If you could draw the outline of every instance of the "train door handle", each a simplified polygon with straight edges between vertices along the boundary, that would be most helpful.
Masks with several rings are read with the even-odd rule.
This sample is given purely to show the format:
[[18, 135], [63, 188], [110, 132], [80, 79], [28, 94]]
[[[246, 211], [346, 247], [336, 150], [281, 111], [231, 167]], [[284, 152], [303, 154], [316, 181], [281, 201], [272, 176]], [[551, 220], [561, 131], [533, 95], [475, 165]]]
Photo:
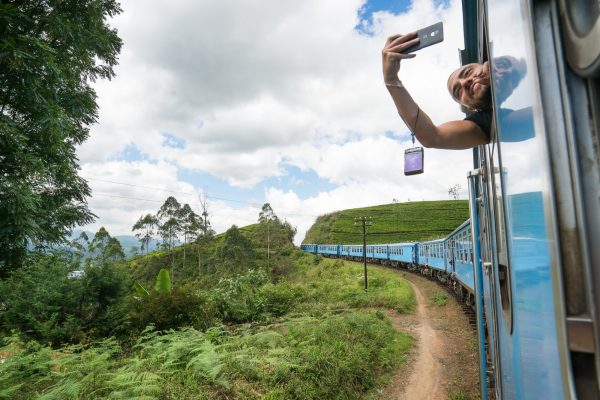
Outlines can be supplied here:
[[492, 266], [493, 266], [492, 262], [483, 262], [482, 264], [484, 272], [487, 274], [485, 275], [490, 275]]

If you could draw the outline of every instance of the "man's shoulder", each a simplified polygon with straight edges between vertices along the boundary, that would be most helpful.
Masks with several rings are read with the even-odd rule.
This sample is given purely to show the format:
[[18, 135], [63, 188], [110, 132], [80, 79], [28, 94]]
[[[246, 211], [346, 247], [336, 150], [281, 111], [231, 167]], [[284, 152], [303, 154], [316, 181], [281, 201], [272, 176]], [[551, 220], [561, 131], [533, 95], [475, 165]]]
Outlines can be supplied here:
[[490, 137], [491, 127], [493, 114], [491, 109], [484, 109], [482, 110], [477, 110], [466, 115], [465, 120], [473, 122], [481, 128], [488, 138]]

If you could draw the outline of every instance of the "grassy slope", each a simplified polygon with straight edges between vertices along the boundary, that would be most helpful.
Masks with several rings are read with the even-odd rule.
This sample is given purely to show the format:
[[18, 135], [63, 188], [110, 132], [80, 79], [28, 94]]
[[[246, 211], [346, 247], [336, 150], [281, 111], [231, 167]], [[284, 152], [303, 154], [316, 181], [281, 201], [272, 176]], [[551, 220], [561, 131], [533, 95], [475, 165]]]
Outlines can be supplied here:
[[339, 211], [319, 217], [307, 233], [303, 243], [333, 243], [358, 244], [362, 243], [362, 232], [359, 228], [354, 226], [355, 218], [364, 216], [371, 217], [373, 224], [368, 230], [367, 243], [371, 244], [380, 243], [391, 243], [428, 240], [445, 236], [451, 232], [468, 218], [468, 202], [463, 200], [413, 202], [394, 204], [390, 204]]

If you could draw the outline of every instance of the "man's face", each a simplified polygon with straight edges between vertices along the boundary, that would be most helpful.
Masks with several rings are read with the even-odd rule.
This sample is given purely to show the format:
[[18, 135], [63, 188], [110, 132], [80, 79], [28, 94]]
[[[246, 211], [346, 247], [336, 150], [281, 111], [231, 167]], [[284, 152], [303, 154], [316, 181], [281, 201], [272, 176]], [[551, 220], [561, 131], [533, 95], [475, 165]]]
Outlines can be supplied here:
[[491, 107], [491, 101], [490, 78], [489, 67], [487, 62], [481, 64], [475, 63], [465, 65], [453, 72], [448, 79], [448, 89], [452, 97], [461, 104], [474, 109], [485, 109]]
[[492, 59], [492, 61], [494, 88], [497, 100], [501, 103], [507, 99], [512, 94], [523, 78], [526, 72], [526, 66], [524, 61], [510, 56], [503, 56]]

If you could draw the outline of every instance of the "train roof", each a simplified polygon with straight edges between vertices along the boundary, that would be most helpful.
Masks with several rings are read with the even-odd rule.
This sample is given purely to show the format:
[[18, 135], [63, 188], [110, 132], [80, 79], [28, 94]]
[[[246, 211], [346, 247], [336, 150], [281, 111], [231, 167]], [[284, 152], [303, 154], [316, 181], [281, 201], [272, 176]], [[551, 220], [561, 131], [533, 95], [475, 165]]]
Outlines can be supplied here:
[[470, 218], [469, 218], [453, 231], [448, 235], [447, 234], [447, 238], [448, 238], [454, 235], [458, 232], [466, 227], [470, 222]]

